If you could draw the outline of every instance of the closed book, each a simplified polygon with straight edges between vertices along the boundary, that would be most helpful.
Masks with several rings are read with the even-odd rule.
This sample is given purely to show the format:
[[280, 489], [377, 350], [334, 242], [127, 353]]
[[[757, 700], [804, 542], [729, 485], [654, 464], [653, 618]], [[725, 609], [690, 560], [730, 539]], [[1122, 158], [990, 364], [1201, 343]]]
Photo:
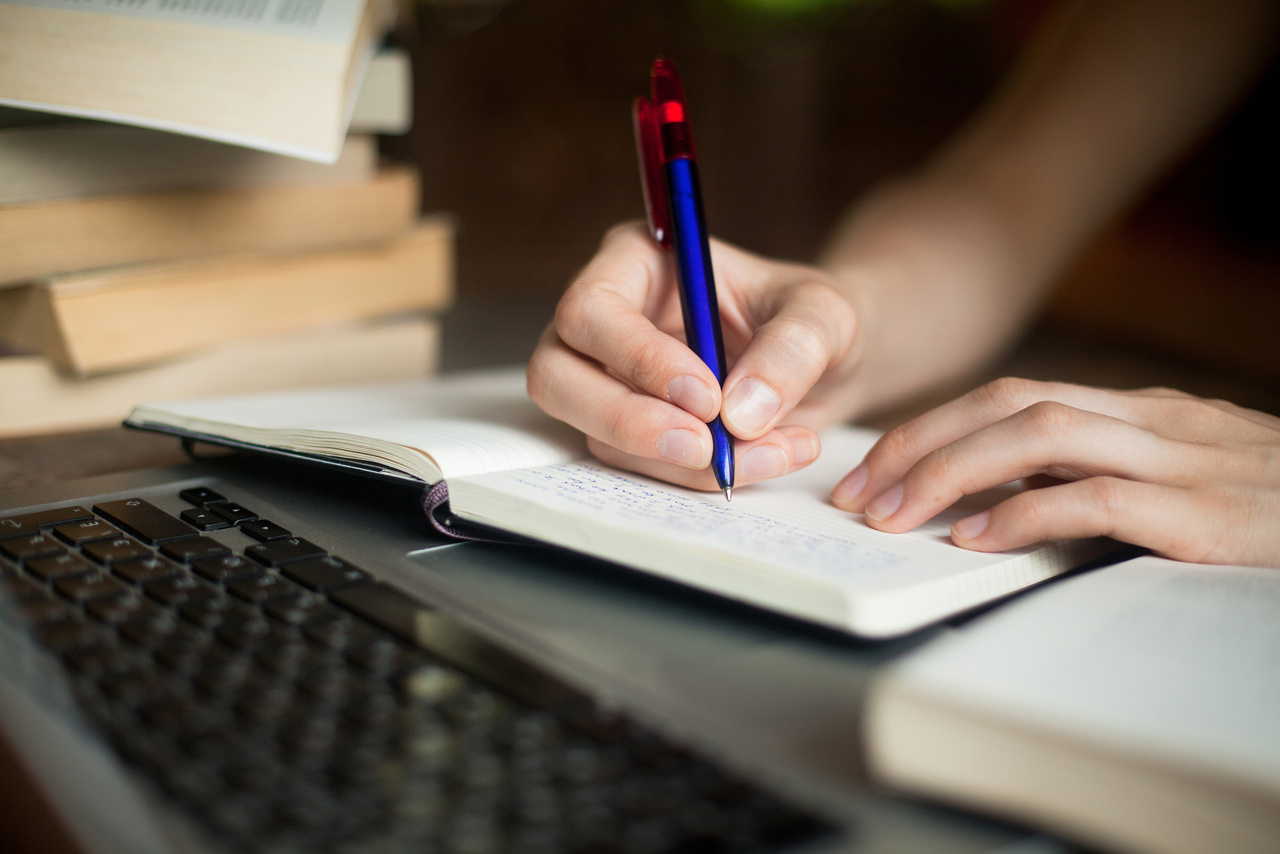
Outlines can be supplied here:
[[435, 373], [439, 358], [439, 320], [416, 315], [367, 324], [348, 324], [287, 335], [271, 336], [221, 345], [158, 366], [88, 378], [67, 377], [46, 357], [35, 355], [0, 355], [0, 436], [5, 437], [117, 425], [139, 401], [305, 388], [363, 382], [421, 380]]
[[151, 127], [327, 162], [337, 157], [363, 74], [377, 41], [393, 21], [394, 4], [385, 0], [325, 0], [321, 3], [281, 0], [241, 3], [123, 3], [112, 0], [0, 0], [0, 104]]
[[170, 133], [122, 125], [79, 121], [0, 129], [0, 205], [118, 193], [195, 188], [226, 189], [245, 187], [299, 186], [354, 184], [373, 180], [379, 160], [375, 138], [362, 134], [349, 134], [335, 163], [321, 164], [297, 158]]
[[14, 347], [46, 354], [71, 374], [88, 375], [144, 365], [234, 340], [303, 330], [336, 322], [374, 318], [406, 311], [438, 311], [448, 306], [453, 294], [453, 224], [448, 217], [426, 218], [406, 234], [388, 242], [358, 247], [282, 254], [229, 256], [212, 259], [113, 268], [53, 277], [38, 284], [0, 291], [0, 340]]
[[0, 287], [53, 274], [141, 262], [245, 252], [281, 252], [384, 241], [408, 230], [418, 216], [419, 183], [416, 171], [407, 165], [384, 166], [370, 180], [328, 185], [220, 188], [216, 187], [103, 195], [69, 200], [0, 205]]
[[1187, 564], [1148, 556], [1083, 574], [1046, 587], [930, 642], [872, 683], [864, 716], [869, 772], [879, 783], [910, 794], [960, 805], [1050, 829], [1099, 850], [1145, 854], [1198, 854], [1203, 851], [1260, 854], [1280, 850], [1280, 667], [1280, 575], [1275, 569]]

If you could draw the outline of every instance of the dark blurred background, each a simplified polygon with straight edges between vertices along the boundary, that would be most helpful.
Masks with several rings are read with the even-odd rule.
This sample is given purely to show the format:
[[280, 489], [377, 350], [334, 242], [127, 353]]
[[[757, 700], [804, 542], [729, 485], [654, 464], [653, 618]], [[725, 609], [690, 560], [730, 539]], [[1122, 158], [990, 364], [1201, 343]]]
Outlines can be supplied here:
[[[686, 84], [701, 163], [708, 219], [715, 235], [767, 255], [810, 261], [838, 213], [871, 184], [918, 162], [964, 120], [998, 82], [1050, 3], [1040, 0], [418, 0], [394, 39], [414, 55], [416, 114], [413, 133], [383, 141], [386, 152], [420, 165], [426, 210], [451, 210], [459, 219], [458, 305], [446, 323], [444, 368], [525, 359], [561, 290], [592, 253], [608, 225], [644, 215], [629, 118], [630, 100], [646, 91], [648, 67], [659, 53], [675, 59]], [[1199, 144], [1134, 213], [1112, 229], [1066, 278], [1045, 319], [1029, 334], [1031, 342], [1078, 342], [1057, 361], [1033, 353], [1031, 367], [1081, 381], [1145, 384], [1142, 373], [1094, 376], [1089, 359], [1110, 365], [1118, 348], [1194, 391], [1219, 392], [1196, 379], [1204, 369], [1232, 375], [1224, 390], [1244, 403], [1274, 409], [1280, 359], [1270, 321], [1280, 310], [1277, 138], [1271, 119], [1280, 113], [1280, 76], [1271, 71], [1225, 125]]]

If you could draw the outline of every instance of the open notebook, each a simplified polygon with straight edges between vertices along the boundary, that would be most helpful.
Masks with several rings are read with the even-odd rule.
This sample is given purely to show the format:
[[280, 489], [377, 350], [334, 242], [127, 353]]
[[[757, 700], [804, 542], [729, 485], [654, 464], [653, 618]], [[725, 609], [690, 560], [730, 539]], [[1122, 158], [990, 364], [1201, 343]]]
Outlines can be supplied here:
[[153, 404], [135, 408], [126, 425], [349, 467], [392, 478], [446, 483], [453, 516], [574, 550], [792, 616], [871, 638], [898, 635], [1030, 586], [1104, 553], [1108, 541], [1051, 543], [996, 555], [959, 550], [946, 537], [951, 522], [998, 497], [978, 495], [910, 534], [887, 534], [870, 529], [861, 518], [833, 508], [826, 496], [837, 479], [859, 462], [878, 434], [865, 429], [839, 428], [825, 434], [820, 459], [805, 470], [736, 491], [730, 504], [720, 494], [691, 491], [607, 467], [588, 457], [580, 435], [540, 412], [526, 397], [522, 371], [507, 369], [452, 377], [442, 381]]

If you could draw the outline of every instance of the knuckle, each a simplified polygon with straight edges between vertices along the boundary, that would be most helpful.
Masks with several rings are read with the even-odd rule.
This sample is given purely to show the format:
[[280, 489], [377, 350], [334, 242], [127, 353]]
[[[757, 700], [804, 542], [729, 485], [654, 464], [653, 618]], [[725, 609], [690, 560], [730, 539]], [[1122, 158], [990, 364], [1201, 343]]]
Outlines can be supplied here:
[[666, 358], [666, 348], [655, 336], [637, 333], [621, 343], [627, 364], [628, 380], [632, 385], [660, 396], [664, 395], [670, 359]]
[[944, 445], [928, 454], [917, 467], [917, 471], [926, 479], [931, 482], [952, 483], [962, 475], [963, 461], [953, 445]]
[[1010, 414], [1020, 411], [1032, 403], [1041, 399], [1040, 384], [1033, 381], [1014, 377], [1003, 377], [987, 383], [972, 392], [976, 401], [999, 413]]
[[814, 374], [823, 372], [829, 361], [829, 351], [827, 339], [823, 332], [805, 319], [791, 317], [778, 319], [771, 324], [769, 336], [774, 350], [781, 353], [780, 364], [787, 366], [789, 370]]
[[579, 328], [583, 325], [584, 318], [589, 314], [591, 298], [591, 291], [579, 281], [570, 286], [557, 304], [554, 315], [554, 327], [564, 337], [566, 332]]
[[643, 223], [638, 220], [630, 220], [613, 225], [606, 230], [601, 242], [601, 247], [615, 243], [634, 241], [648, 235]]
[[1078, 428], [1080, 419], [1078, 411], [1071, 407], [1055, 401], [1039, 401], [1023, 410], [1022, 415], [1027, 428], [1038, 438], [1045, 440], [1052, 440], [1067, 434]]
[[917, 449], [921, 446], [919, 425], [914, 421], [908, 421], [890, 430], [883, 435], [868, 455], [868, 459], [880, 463], [900, 464], [914, 461], [919, 455]]
[[1088, 483], [1090, 503], [1100, 514], [1110, 530], [1114, 530], [1117, 522], [1129, 514], [1129, 483], [1120, 478], [1106, 476], [1089, 479]]
[[602, 438], [610, 445], [626, 449], [634, 446], [634, 433], [635, 420], [630, 409], [624, 405], [615, 404], [606, 407], [602, 413], [602, 425], [606, 434]]

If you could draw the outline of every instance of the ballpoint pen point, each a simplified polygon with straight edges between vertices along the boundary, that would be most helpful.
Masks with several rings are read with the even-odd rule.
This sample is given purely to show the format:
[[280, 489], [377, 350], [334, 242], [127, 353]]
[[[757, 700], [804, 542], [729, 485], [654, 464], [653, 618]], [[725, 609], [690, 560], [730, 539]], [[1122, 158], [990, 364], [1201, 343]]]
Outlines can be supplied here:
[[725, 487], [723, 491], [727, 501], [731, 501], [731, 497], [732, 487]]

